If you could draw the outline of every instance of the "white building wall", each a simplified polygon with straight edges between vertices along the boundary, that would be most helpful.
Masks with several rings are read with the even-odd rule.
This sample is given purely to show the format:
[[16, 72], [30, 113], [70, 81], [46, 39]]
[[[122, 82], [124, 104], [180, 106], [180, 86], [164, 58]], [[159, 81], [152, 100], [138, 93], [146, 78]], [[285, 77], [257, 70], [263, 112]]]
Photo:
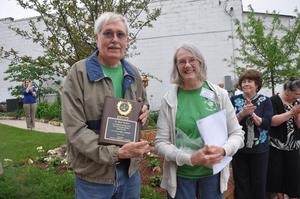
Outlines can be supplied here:
[[[233, 55], [233, 48], [236, 47], [233, 41], [227, 38], [232, 34], [232, 18], [236, 17], [240, 19], [242, 15], [242, 6], [240, 0], [227, 1], [223, 1], [219, 4], [219, 0], [208, 0], [196, 1], [180, 0], [178, 1], [167, 0], [163, 1], [157, 1], [153, 6], [161, 7], [162, 11], [161, 15], [151, 28], [143, 29], [139, 35], [137, 42], [137, 49], [141, 55], [130, 58], [130, 61], [140, 67], [143, 72], [150, 73], [164, 82], [161, 83], [154, 79], [150, 79], [147, 89], [151, 104], [154, 109], [158, 109], [162, 95], [172, 86], [169, 82], [170, 72], [172, 68], [172, 60], [175, 49], [181, 42], [188, 42], [192, 43], [198, 47], [202, 53], [206, 61], [208, 68], [208, 79], [214, 83], [220, 83], [224, 81], [224, 75], [232, 75], [233, 68], [227, 67], [228, 63], [223, 62], [223, 58], [228, 58]], [[231, 6], [233, 10], [230, 11]]]
[[[131, 62], [140, 68], [143, 72], [148, 73], [163, 81], [160, 82], [154, 79], [150, 79], [147, 89], [152, 109], [156, 111], [159, 107], [162, 96], [172, 86], [169, 82], [173, 56], [176, 47], [183, 42], [191, 42], [199, 48], [205, 58], [208, 68], [208, 80], [214, 83], [220, 83], [224, 82], [224, 76], [231, 75], [234, 79], [233, 68], [226, 66], [229, 64], [222, 60], [235, 55], [233, 50], [239, 46], [239, 42], [228, 38], [233, 32], [233, 19], [237, 18], [242, 20], [247, 16], [242, 10], [242, 0], [156, 0], [150, 5], [153, 7], [160, 7], [162, 10], [161, 16], [153, 23], [153, 27], [143, 29], [138, 36], [136, 44], [139, 55], [128, 58]], [[0, 20], [0, 46], [18, 49], [21, 53], [36, 56], [43, 52], [41, 47], [16, 35], [13, 31], [9, 30], [8, 26], [12, 25], [28, 30], [27, 19], [13, 21], [5, 20]], [[0, 60], [0, 102], [11, 97], [7, 89], [13, 84], [3, 80], [5, 71], [9, 62]], [[287, 24], [291, 23], [290, 17], [283, 17]]]
[[[16, 34], [13, 30], [9, 29], [10, 26], [22, 28], [20, 29], [25, 30], [29, 30], [29, 27], [28, 22], [31, 18], [16, 20], [15, 21], [11, 18], [7, 18], [5, 19], [0, 19], [0, 46], [3, 46], [5, 50], [13, 49], [17, 50], [21, 55], [30, 55], [34, 57], [42, 54], [43, 49], [37, 44], [32, 42], [31, 40], [27, 40], [17, 35]], [[12, 82], [6, 81], [3, 79], [9, 75], [4, 73], [8, 68], [8, 66], [10, 62], [10, 60], [6, 60], [0, 59], [0, 102], [4, 101], [7, 99], [13, 98], [8, 90], [8, 88], [13, 86], [17, 84], [21, 84], [23, 82]]]

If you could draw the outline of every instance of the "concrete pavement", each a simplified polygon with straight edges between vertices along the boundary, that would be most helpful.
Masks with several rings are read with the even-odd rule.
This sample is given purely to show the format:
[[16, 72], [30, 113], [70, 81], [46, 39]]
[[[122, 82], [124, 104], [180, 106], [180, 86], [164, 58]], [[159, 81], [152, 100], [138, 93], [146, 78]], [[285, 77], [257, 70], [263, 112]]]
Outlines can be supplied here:
[[[65, 133], [62, 123], [61, 126], [55, 126], [48, 123], [36, 122], [35, 121], [35, 126], [34, 130], [43, 132], [54, 133]], [[18, 120], [4, 119], [0, 119], [0, 123], [3, 124], [16, 127], [19, 128], [27, 129], [26, 125], [26, 121], [24, 120]]]

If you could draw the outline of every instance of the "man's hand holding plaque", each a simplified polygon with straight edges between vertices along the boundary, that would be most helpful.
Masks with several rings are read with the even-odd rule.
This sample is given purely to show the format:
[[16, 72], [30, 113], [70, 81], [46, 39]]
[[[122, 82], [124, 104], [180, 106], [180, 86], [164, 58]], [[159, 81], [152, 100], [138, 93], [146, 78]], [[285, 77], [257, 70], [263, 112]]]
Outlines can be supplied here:
[[118, 158], [118, 159], [122, 159], [138, 157], [143, 157], [145, 153], [149, 152], [154, 150], [152, 146], [150, 146], [148, 141], [142, 140], [144, 141], [136, 142], [132, 142], [125, 144], [119, 149], [117, 154]]
[[112, 97], [105, 97], [104, 108], [101, 121], [101, 125], [99, 135], [99, 144], [108, 144], [123, 145], [130, 142], [138, 142], [140, 139], [140, 129], [141, 123], [144, 124], [146, 118], [144, 114], [148, 114], [148, 111], [142, 110], [142, 103], [140, 102], [124, 99], [120, 99]]

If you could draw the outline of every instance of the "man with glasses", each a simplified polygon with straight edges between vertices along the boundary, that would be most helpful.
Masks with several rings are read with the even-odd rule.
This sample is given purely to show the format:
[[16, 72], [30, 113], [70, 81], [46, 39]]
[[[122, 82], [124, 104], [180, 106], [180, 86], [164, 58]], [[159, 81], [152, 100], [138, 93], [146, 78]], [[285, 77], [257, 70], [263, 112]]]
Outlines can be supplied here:
[[122, 199], [127, 198], [140, 199], [140, 179], [139, 166], [144, 153], [151, 151], [148, 141], [130, 142], [122, 146], [110, 145], [98, 145], [98, 134], [100, 126], [100, 120], [102, 115], [105, 96], [110, 96], [127, 99], [140, 101], [144, 103], [139, 118], [139, 122], [143, 125], [145, 125], [149, 112], [147, 104], [148, 104], [142, 80], [136, 68], [124, 59], [125, 51], [128, 45], [128, 26], [125, 18], [120, 14], [110, 13], [104, 13], [96, 20], [94, 31], [96, 35], [96, 41], [98, 49], [89, 57], [74, 64], [67, 77], [64, 83], [62, 96], [63, 120], [67, 138], [68, 154], [68, 158], [76, 175], [75, 194], [77, 199], [101, 198], [105, 199], [112, 198]]

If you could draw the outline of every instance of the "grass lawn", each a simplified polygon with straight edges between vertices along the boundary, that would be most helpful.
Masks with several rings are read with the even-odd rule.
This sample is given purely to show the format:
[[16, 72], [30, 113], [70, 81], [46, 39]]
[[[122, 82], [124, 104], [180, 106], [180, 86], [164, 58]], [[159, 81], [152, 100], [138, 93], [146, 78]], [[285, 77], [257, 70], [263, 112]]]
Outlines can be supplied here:
[[[0, 199], [17, 199], [21, 198], [32, 199], [69, 199], [74, 198], [74, 176], [73, 172], [68, 171], [62, 174], [55, 173], [55, 170], [41, 170], [27, 163], [29, 159], [35, 160], [42, 155], [37, 150], [37, 146], [42, 146], [46, 153], [49, 149], [53, 149], [65, 143], [65, 135], [57, 133], [45, 133], [12, 127], [0, 124], [0, 163], [2, 163], [4, 172], [0, 177]], [[148, 186], [142, 186], [141, 197], [144, 199], [162, 199], [163, 197], [152, 188]], [[4, 160], [9, 159], [13, 161]]]
[[25, 129], [16, 128], [5, 125], [0, 124], [0, 161], [6, 158], [21, 163], [28, 160], [28, 158], [35, 159], [39, 154], [36, 148], [39, 146], [43, 146], [46, 151], [54, 148], [60, 145], [65, 143], [65, 135], [57, 133], [43, 133], [36, 131], [32, 131]]

